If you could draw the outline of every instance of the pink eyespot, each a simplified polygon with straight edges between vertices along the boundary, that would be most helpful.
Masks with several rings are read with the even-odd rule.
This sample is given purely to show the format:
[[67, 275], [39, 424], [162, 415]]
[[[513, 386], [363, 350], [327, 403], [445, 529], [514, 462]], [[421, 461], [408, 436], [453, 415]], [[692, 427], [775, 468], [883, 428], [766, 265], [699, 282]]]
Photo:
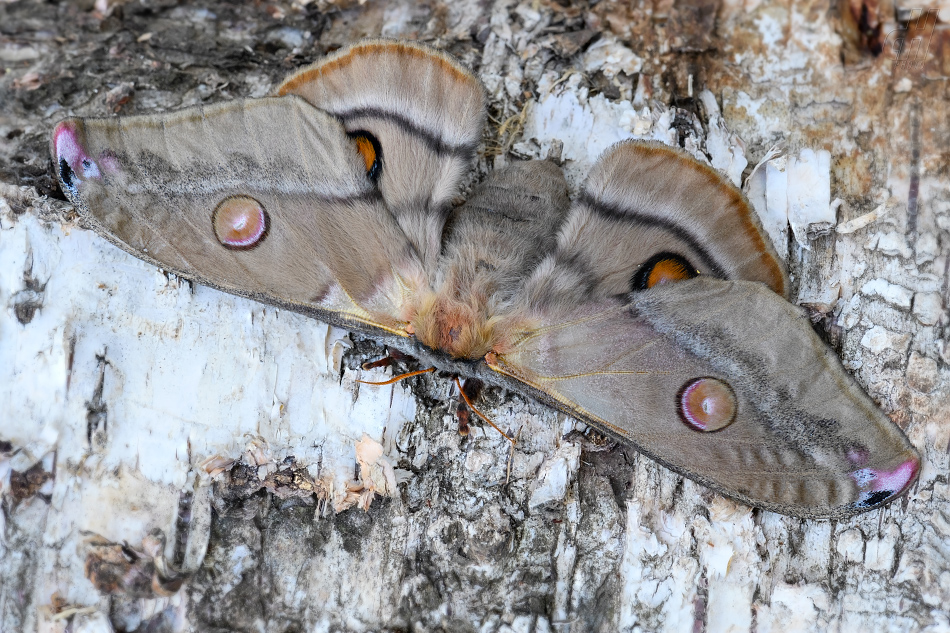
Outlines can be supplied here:
[[695, 430], [706, 432], [711, 432], [723, 429], [734, 421], [737, 409], [737, 402], [735, 394], [731, 387], [725, 382], [716, 378], [704, 377], [689, 381], [682, 389], [678, 396], [678, 411], [683, 422]]
[[260, 202], [248, 196], [239, 195], [226, 198], [218, 204], [213, 213], [212, 220], [214, 233], [219, 242], [227, 248], [240, 250], [253, 248], [260, 244], [268, 232], [269, 226], [269, 217]]

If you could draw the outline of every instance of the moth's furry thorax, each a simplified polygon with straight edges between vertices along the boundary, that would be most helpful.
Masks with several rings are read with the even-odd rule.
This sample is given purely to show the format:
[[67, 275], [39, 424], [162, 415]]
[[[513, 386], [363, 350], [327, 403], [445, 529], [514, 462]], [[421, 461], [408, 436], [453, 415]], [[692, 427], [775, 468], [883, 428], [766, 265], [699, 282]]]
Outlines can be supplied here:
[[477, 293], [428, 292], [422, 297], [412, 320], [412, 329], [417, 340], [431, 349], [442, 351], [454, 359], [478, 360], [491, 351], [502, 353], [511, 347], [523, 320], [510, 315], [493, 314], [487, 301]]

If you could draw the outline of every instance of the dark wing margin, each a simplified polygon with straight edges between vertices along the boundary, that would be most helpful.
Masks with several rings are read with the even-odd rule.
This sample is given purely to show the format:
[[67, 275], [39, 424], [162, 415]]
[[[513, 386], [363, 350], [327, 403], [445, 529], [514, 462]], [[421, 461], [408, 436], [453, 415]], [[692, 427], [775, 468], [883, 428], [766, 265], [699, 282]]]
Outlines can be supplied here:
[[177, 274], [215, 288], [314, 316], [327, 322], [356, 330], [405, 335], [406, 307], [410, 295], [425, 281], [419, 260], [366, 173], [361, 156], [339, 121], [296, 97], [236, 101], [164, 114], [113, 119], [67, 119], [56, 126], [50, 145], [62, 189], [97, 233], [134, 255]]
[[[521, 391], [627, 442], [668, 467], [743, 503], [790, 515], [818, 518], [840, 517], [863, 512], [894, 499], [907, 490], [919, 474], [919, 457], [902, 431], [882, 413], [842, 367], [833, 352], [816, 336], [802, 313], [761, 284], [699, 278], [631, 294], [627, 303], [617, 301], [585, 305], [570, 315], [528, 332], [508, 353], [488, 355], [489, 367], [521, 384]], [[720, 416], [721, 425], [703, 431], [701, 422]]]

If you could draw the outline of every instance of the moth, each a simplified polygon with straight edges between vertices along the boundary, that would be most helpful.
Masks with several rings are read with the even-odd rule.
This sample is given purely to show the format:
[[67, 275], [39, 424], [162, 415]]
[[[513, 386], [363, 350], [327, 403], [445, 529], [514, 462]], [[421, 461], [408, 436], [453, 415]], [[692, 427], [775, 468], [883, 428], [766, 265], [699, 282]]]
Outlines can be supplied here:
[[269, 98], [237, 100], [162, 114], [104, 119], [66, 118], [52, 132], [51, 152], [62, 190], [99, 235], [133, 255], [185, 278], [368, 335], [429, 367], [511, 390], [571, 415], [703, 485], [745, 504], [800, 517], [842, 517], [878, 507], [906, 491], [918, 476], [920, 459], [903, 432], [882, 413], [813, 331], [803, 312], [786, 301], [789, 283], [784, 268], [743, 194], [714, 170], [681, 151], [653, 142], [624, 141], [602, 154], [573, 203], [560, 167], [548, 160], [518, 162], [491, 173], [460, 207], [452, 206], [463, 176], [471, 169], [486, 118], [486, 96], [478, 78], [450, 56], [421, 44], [373, 39], [357, 43], [289, 76]]

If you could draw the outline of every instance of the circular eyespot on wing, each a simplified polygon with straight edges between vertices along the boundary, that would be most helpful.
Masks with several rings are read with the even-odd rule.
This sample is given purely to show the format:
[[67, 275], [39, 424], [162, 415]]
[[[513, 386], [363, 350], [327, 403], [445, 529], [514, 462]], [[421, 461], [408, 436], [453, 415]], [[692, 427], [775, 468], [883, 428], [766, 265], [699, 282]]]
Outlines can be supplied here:
[[378, 178], [382, 167], [381, 163], [382, 157], [381, 147], [377, 139], [371, 133], [360, 130], [347, 134], [355, 140], [357, 152], [361, 155], [364, 160], [367, 176], [375, 182]]
[[258, 246], [265, 238], [269, 229], [269, 216], [261, 203], [252, 197], [243, 195], [227, 197], [219, 203], [213, 212], [212, 219], [214, 233], [219, 242], [226, 248], [237, 250], [246, 250]]
[[692, 429], [703, 432], [711, 432], [720, 430], [728, 426], [735, 420], [737, 409], [737, 401], [735, 393], [729, 384], [719, 379], [711, 377], [702, 377], [687, 382], [677, 395], [677, 407], [681, 420]]
[[680, 255], [669, 252], [661, 252], [646, 260], [638, 269], [631, 279], [631, 291], [645, 290], [659, 284], [672, 283], [692, 279], [701, 273], [687, 259]]

